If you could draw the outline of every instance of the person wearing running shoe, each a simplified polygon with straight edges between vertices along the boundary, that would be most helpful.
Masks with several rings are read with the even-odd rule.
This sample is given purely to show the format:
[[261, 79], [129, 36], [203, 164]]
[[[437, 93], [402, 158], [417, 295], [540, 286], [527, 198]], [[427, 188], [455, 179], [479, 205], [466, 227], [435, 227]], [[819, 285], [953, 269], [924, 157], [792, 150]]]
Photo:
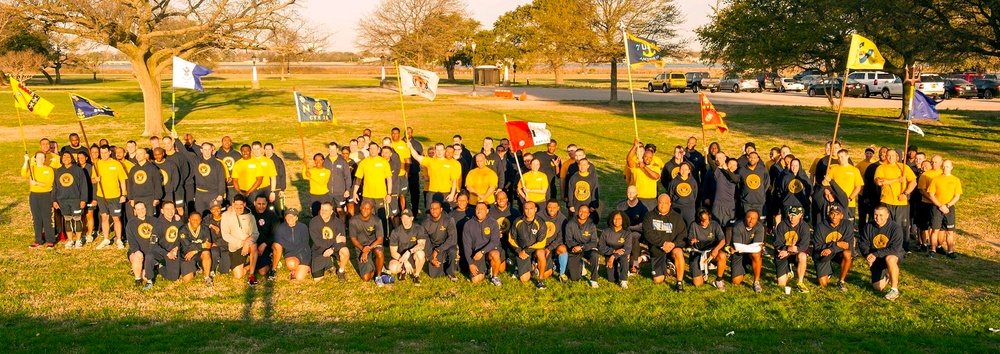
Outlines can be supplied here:
[[174, 281], [180, 279], [181, 273], [180, 267], [182, 258], [180, 247], [180, 229], [184, 227], [184, 222], [176, 212], [174, 204], [170, 202], [164, 202], [160, 207], [160, 216], [155, 225], [155, 234], [160, 237], [150, 239], [151, 245], [149, 251], [144, 253], [143, 268], [145, 272], [146, 290], [151, 289], [157, 273], [167, 280]]
[[746, 264], [750, 263], [754, 278], [753, 285], [754, 291], [760, 294], [763, 290], [760, 281], [760, 276], [762, 268], [762, 256], [764, 245], [765, 231], [759, 216], [759, 212], [753, 208], [746, 212], [745, 218], [734, 225], [732, 235], [733, 248], [730, 258], [730, 269], [733, 285], [740, 285], [746, 273]]
[[608, 227], [601, 232], [601, 237], [598, 247], [599, 251], [605, 258], [605, 264], [607, 268], [607, 277], [610, 282], [619, 284], [624, 289], [628, 289], [629, 257], [631, 253], [632, 239], [638, 237], [637, 233], [628, 229], [626, 224], [627, 216], [623, 211], [615, 211], [608, 217]]
[[351, 242], [354, 246], [359, 258], [358, 269], [359, 275], [364, 282], [369, 281], [379, 275], [383, 268], [385, 259], [383, 245], [384, 237], [384, 233], [381, 221], [374, 216], [375, 204], [373, 200], [365, 199], [360, 206], [360, 211], [359, 215], [351, 218], [349, 225], [349, 233]]
[[[800, 293], [807, 293], [808, 289], [803, 282], [807, 266], [809, 242], [812, 236], [809, 226], [803, 219], [806, 213], [802, 206], [789, 206], [785, 212], [787, 216], [777, 225], [774, 231], [774, 248], [777, 254], [774, 260], [778, 285], [784, 289], [787, 294], [791, 289], [787, 286], [790, 273], [797, 277], [797, 283], [796, 287]], [[791, 265], [796, 264], [796, 268], [792, 274]]]
[[421, 225], [428, 234], [428, 245], [430, 249], [429, 265], [427, 272], [431, 279], [447, 275], [450, 280], [457, 281], [456, 273], [457, 269], [458, 245], [457, 228], [454, 218], [444, 214], [441, 202], [434, 201], [430, 204], [429, 217], [425, 218]]
[[574, 281], [580, 280], [584, 276], [583, 271], [583, 262], [585, 257], [590, 266], [589, 268], [590, 276], [590, 285], [593, 289], [598, 287], [598, 270], [600, 265], [599, 260], [600, 254], [598, 249], [599, 245], [599, 236], [597, 233], [597, 228], [590, 216], [590, 208], [582, 204], [577, 212], [575, 220], [567, 221], [564, 231], [564, 236], [569, 255], [567, 268], [569, 280]]
[[[134, 166], [128, 170], [128, 179], [126, 184], [128, 192], [128, 201], [125, 205], [125, 211], [126, 215], [134, 214], [131, 210], [132, 205], [137, 201], [143, 201], [147, 205], [158, 206], [160, 200], [164, 199], [162, 176], [158, 167], [153, 163], [148, 160], [148, 155], [146, 149], [138, 149], [135, 154], [136, 162]], [[153, 216], [152, 208], [147, 208], [148, 216]]]
[[222, 236], [221, 231], [222, 209], [221, 207], [222, 203], [213, 203], [209, 210], [209, 213], [203, 217], [203, 224], [209, 228], [211, 244], [210, 251], [212, 255], [213, 264], [212, 273], [227, 274], [231, 269], [231, 263], [228, 254], [229, 245]]
[[213, 261], [210, 250], [213, 246], [211, 239], [211, 232], [208, 227], [203, 223], [201, 214], [197, 213], [189, 213], [187, 221], [180, 230], [180, 254], [184, 256], [181, 265], [181, 277], [182, 281], [187, 282], [193, 280], [198, 262], [200, 263], [206, 285], [211, 286], [215, 283], [211, 273]]
[[953, 160], [945, 160], [942, 165], [943, 169], [942, 175], [935, 178], [928, 187], [927, 192], [933, 206], [931, 210], [932, 246], [929, 252], [941, 251], [940, 245], [947, 245], [947, 256], [952, 259], [958, 259], [954, 249], [956, 217], [955, 206], [963, 193], [961, 180], [952, 174]]
[[649, 247], [651, 259], [651, 270], [654, 283], [658, 284], [663, 282], [668, 273], [668, 261], [672, 259], [674, 267], [673, 273], [676, 277], [676, 292], [683, 292], [684, 262], [683, 248], [685, 247], [685, 239], [687, 235], [687, 228], [681, 215], [671, 210], [671, 200], [669, 195], [661, 194], [657, 199], [657, 207], [646, 215], [643, 222], [643, 238]]
[[86, 172], [74, 162], [72, 153], [64, 149], [60, 157], [62, 166], [55, 170], [55, 182], [51, 194], [54, 208], [60, 210], [64, 218], [64, 228], [67, 237], [66, 248], [81, 248], [83, 244], [81, 238], [83, 227], [82, 218], [90, 192], [87, 182]]
[[253, 286], [257, 285], [257, 281], [254, 275], [258, 253], [256, 244], [259, 234], [256, 221], [246, 208], [246, 196], [241, 194], [234, 197], [233, 203], [227, 211], [223, 213], [220, 225], [222, 238], [228, 243], [228, 256], [230, 260], [231, 271], [236, 279], [242, 279], [246, 274], [248, 285]]
[[271, 275], [273, 250], [274, 236], [277, 226], [281, 223], [281, 219], [274, 210], [270, 210], [270, 204], [265, 194], [259, 194], [254, 197], [251, 212], [256, 223], [259, 234], [256, 244], [257, 260], [257, 265], [256, 274], [262, 276]]
[[500, 246], [500, 227], [496, 220], [488, 216], [489, 210], [485, 203], [481, 202], [476, 205], [474, 218], [469, 220], [465, 223], [462, 235], [462, 254], [469, 267], [470, 280], [474, 285], [486, 279], [487, 261], [490, 265], [490, 281], [493, 285], [498, 287], [502, 285], [498, 276], [501, 271], [502, 264]]
[[[95, 186], [98, 208], [100, 215], [103, 240], [96, 248], [102, 249], [111, 245], [112, 241], [109, 237], [112, 224], [115, 232], [115, 244], [120, 249], [125, 248], [121, 237], [122, 233], [122, 204], [126, 199], [126, 190], [127, 172], [122, 164], [112, 158], [110, 149], [106, 144], [99, 148], [100, 159], [93, 162], [94, 166], [92, 172], [91, 179]], [[153, 208], [150, 204], [147, 208]]]
[[388, 265], [389, 273], [397, 276], [398, 280], [405, 280], [407, 274], [411, 275], [415, 286], [421, 286], [420, 275], [426, 260], [426, 247], [428, 235], [422, 226], [414, 223], [412, 212], [405, 208], [400, 215], [401, 226], [393, 229], [389, 237], [389, 248], [391, 259]]
[[128, 223], [125, 228], [126, 236], [128, 243], [127, 257], [130, 263], [132, 273], [134, 277], [136, 287], [143, 286], [144, 282], [147, 290], [152, 288], [152, 279], [153, 269], [144, 269], [145, 261], [146, 256], [152, 257], [151, 253], [154, 244], [158, 241], [160, 228], [158, 227], [159, 221], [151, 217], [147, 217], [146, 207], [145, 203], [140, 201], [134, 205], [135, 217], [128, 219]]
[[852, 261], [852, 253], [850, 249], [854, 239], [854, 228], [853, 224], [844, 219], [844, 213], [840, 205], [831, 205], [828, 210], [827, 217], [822, 220], [818, 220], [812, 236], [812, 256], [816, 269], [818, 284], [822, 287], [826, 287], [833, 272], [832, 267], [832, 262], [839, 262], [841, 273], [836, 287], [842, 292], [847, 292], [846, 280]]
[[[619, 202], [615, 205], [615, 210], [625, 212], [627, 219], [627, 229], [638, 233], [642, 233], [642, 223], [645, 216], [649, 211], [644, 204], [639, 201], [638, 197], [638, 189], [633, 185], [629, 185], [626, 191], [626, 199]], [[637, 236], [632, 239], [631, 255], [629, 257], [631, 261], [630, 268], [630, 273], [634, 274], [638, 272], [640, 261], [642, 257], [641, 237]]]
[[[317, 281], [322, 279], [328, 269], [332, 269], [335, 256], [337, 260], [337, 276], [339, 282], [346, 282], [346, 268], [350, 263], [350, 252], [347, 246], [348, 239], [345, 232], [345, 225], [334, 213], [334, 204], [325, 201], [320, 207], [319, 214], [310, 221], [308, 236], [312, 239], [311, 262], [312, 278]], [[302, 241], [297, 238], [291, 243], [303, 242], [303, 246], [308, 246], [308, 242]], [[299, 250], [298, 253], [305, 254], [305, 250]]]
[[537, 269], [539, 273], [538, 281], [536, 285], [538, 289], [545, 289], [544, 279], [548, 258], [545, 245], [547, 233], [547, 224], [537, 216], [537, 203], [530, 201], [525, 201], [523, 208], [524, 215], [515, 221], [510, 233], [509, 242], [512, 248], [516, 267], [516, 275], [522, 283], [530, 281], [532, 275], [533, 263], [537, 265]]
[[691, 269], [692, 282], [695, 287], [700, 287], [708, 278], [709, 264], [714, 261], [717, 266], [715, 279], [711, 284], [721, 291], [725, 291], [723, 278], [727, 264], [728, 254], [722, 250], [726, 244], [724, 231], [718, 223], [712, 219], [707, 209], [699, 209], [695, 221], [689, 225], [687, 239], [691, 249], [688, 262]]
[[[568, 280], [566, 274], [566, 270], [568, 262], [568, 250], [565, 244], [564, 230], [567, 220], [566, 216], [562, 213], [558, 201], [554, 199], [550, 199], [545, 205], [545, 211], [537, 216], [546, 223], [546, 244], [547, 254], [549, 255], [548, 266], [545, 271], [546, 278], [555, 274], [554, 269], [558, 264], [558, 269], [557, 280], [562, 281]], [[635, 203], [641, 205], [636, 198]], [[628, 220], [626, 215], [626, 228]]]
[[858, 244], [859, 251], [865, 259], [870, 269], [873, 289], [877, 292], [885, 291], [886, 286], [889, 285], [889, 290], [884, 297], [888, 300], [893, 301], [899, 297], [898, 285], [900, 273], [899, 264], [903, 259], [905, 253], [902, 246], [904, 237], [904, 233], [901, 226], [894, 221], [889, 220], [889, 209], [884, 206], [880, 206], [875, 209], [873, 220], [862, 228]]
[[[273, 282], [276, 278], [276, 272], [281, 258], [285, 258], [285, 264], [289, 272], [289, 280], [298, 281], [304, 280], [312, 271], [314, 280], [317, 281], [322, 278], [326, 269], [332, 266], [332, 262], [328, 261], [322, 264], [318, 270], [312, 265], [317, 263], [316, 258], [320, 256], [310, 249], [309, 244], [314, 223], [323, 223], [321, 217], [314, 217], [308, 228], [304, 223], [299, 223], [298, 210], [294, 208], [288, 208], [283, 213], [285, 222], [276, 227], [274, 238], [271, 270], [267, 273], [268, 279]], [[314, 248], [319, 248], [328, 244], [333, 240], [334, 230], [322, 230], [319, 237], [314, 239]], [[327, 219], [332, 219], [332, 206], [328, 211]], [[343, 236], [343, 228], [342, 223], [340, 227], [341, 236]]]

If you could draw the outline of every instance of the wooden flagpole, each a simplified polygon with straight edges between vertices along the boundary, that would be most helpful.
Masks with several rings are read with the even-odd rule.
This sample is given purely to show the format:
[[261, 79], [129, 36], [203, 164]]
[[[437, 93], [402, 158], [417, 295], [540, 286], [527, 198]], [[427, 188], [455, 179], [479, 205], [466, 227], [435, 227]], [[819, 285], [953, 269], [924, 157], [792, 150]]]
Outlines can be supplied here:
[[[79, 115], [77, 116], [79, 125], [81, 130], [81, 134], [83, 135], [85, 147], [86, 145], [89, 149], [90, 143], [89, 145], [89, 140], [87, 137], [83, 123], [82, 124], [83, 118]], [[72, 104], [72, 99], [73, 95], [74, 94], [70, 93], [69, 94], [71, 98], [71, 102]]]
[[399, 95], [402, 115], [403, 123], [403, 128], [404, 136], [407, 129], [407, 122], [406, 118], [404, 101], [403, 97], [403, 93], [401, 72], [399, 66], [398, 60], [395, 60], [395, 64], [397, 72], [397, 78]]
[[907, 104], [908, 108], [905, 118], [906, 127], [904, 144], [903, 148], [904, 156], [899, 156], [900, 160], [906, 163], [907, 153], [909, 146], [910, 130], [910, 126], [912, 123], [912, 119], [913, 101], [915, 93], [915, 84], [917, 81], [918, 75], [911, 67], [905, 69], [906, 81], [911, 85], [908, 89], [909, 95], [909, 100]]
[[[523, 180], [523, 175], [522, 170], [520, 167], [521, 163], [523, 163], [523, 157], [519, 160], [516, 158], [519, 157], [515, 154], [511, 154], [514, 155], [515, 161], [515, 165], [518, 171], [520, 177], [519, 180], [519, 184], [524, 185]], [[505, 126], [505, 130], [506, 128], [506, 124], [508, 121], [506, 114], [503, 115]], [[524, 187], [520, 187], [518, 188], [522, 188]], [[514, 146], [513, 143], [512, 146]], [[520, 151], [520, 149], [517, 150]]]
[[848, 79], [849, 69], [845, 69], [845, 73], [843, 77], [843, 81], [840, 99], [840, 104], [839, 102], [833, 138], [831, 141], [831, 150], [828, 156], [827, 169], [829, 169], [832, 163], [832, 157], [836, 152], [832, 151], [833, 144], [837, 141], [837, 137], [839, 129], [839, 123], [841, 118], [844, 101], [846, 94], [846, 88]]
[[176, 89], [173, 85], [172, 88], [172, 92], [171, 113], [171, 132], [175, 131], [175, 124], [176, 108], [175, 104], [176, 96]]
[[[15, 107], [15, 111], [17, 112], [18, 121], [24, 153], [27, 157], [28, 154], [25, 135], [19, 107]], [[33, 171], [30, 160], [29, 158], [28, 164], [28, 168], [29, 176], [30, 180], [34, 181], [35, 179], [33, 175]], [[18, 94], [15, 98], [15, 103], [19, 104], [17, 97], [21, 94]]]
[[[301, 146], [303, 154], [302, 156], [302, 160], [305, 166], [308, 167], [308, 158], [306, 154], [306, 149], [304, 139], [304, 134], [302, 126], [302, 122], [297, 118], [299, 129]], [[298, 107], [299, 103], [297, 91], [293, 91], [293, 95], [295, 104], [298, 111]], [[299, 113], [297, 111], [297, 117]]]
[[634, 125], [635, 137], [638, 141], [639, 137], [637, 122], [637, 117], [634, 98], [634, 92], [632, 83], [631, 66], [628, 44], [627, 33], [624, 26], [622, 24], [621, 29], [623, 34], [623, 38], [625, 47], [625, 52], [626, 60], [625, 64], [627, 69], [628, 82], [633, 120]]

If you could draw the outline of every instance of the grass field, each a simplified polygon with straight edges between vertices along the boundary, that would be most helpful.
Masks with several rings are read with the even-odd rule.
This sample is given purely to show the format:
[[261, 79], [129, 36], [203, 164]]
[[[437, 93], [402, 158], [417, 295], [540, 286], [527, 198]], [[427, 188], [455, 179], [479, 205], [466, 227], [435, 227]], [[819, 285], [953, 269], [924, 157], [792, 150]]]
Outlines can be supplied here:
[[[581, 283], [551, 283], [544, 292], [505, 276], [503, 288], [427, 278], [421, 288], [406, 282], [384, 288], [362, 283], [350, 272], [349, 282], [291, 283], [281, 271], [279, 281], [251, 288], [226, 276], [217, 278], [215, 287], [161, 281], [147, 293], [133, 287], [123, 250], [29, 250], [31, 231], [26, 182], [18, 172], [23, 151], [15, 114], [10, 104], [0, 106], [0, 156], [5, 163], [0, 169], [0, 332], [0, 348], [7, 352], [557, 352], [1000, 352], [1000, 337], [986, 329], [1000, 327], [1000, 229], [993, 216], [1000, 214], [1000, 158], [1000, 118], [996, 112], [948, 112], [939, 123], [921, 124], [929, 136], [912, 138], [911, 143], [930, 153], [939, 153], [956, 161], [955, 175], [962, 177], [966, 193], [959, 205], [958, 260], [909, 255], [902, 266], [901, 299], [889, 303], [870, 290], [868, 270], [857, 264], [848, 278], [850, 292], [812, 288], [811, 294], [782, 295], [774, 280], [773, 263], [765, 261], [764, 294], [755, 294], [748, 286], [730, 286], [725, 294], [707, 286], [676, 295], [669, 286], [653, 284], [645, 270], [625, 291], [602, 279], [598, 290]], [[240, 143], [255, 140], [274, 142], [285, 159], [291, 181], [288, 204], [295, 206], [307, 187], [299, 174], [302, 154], [290, 90], [331, 99], [338, 124], [304, 126], [308, 156], [324, 150], [327, 141], [345, 142], [370, 126], [377, 137], [402, 124], [397, 93], [375, 89], [377, 78], [324, 76], [296, 77], [284, 82], [264, 76], [261, 91], [248, 91], [249, 82], [232, 78], [205, 81], [206, 93], [178, 92], [178, 130], [215, 143], [225, 134]], [[443, 141], [460, 132], [471, 149], [485, 136], [504, 136], [503, 117], [548, 123], [561, 148], [571, 142], [587, 149], [598, 170], [606, 204], [623, 198], [622, 161], [634, 135], [628, 105], [609, 106], [599, 102], [521, 102], [487, 98], [440, 96], [433, 102], [406, 97], [407, 120], [423, 143]], [[90, 141], [141, 139], [142, 101], [136, 86], [125, 79], [100, 82], [72, 78], [66, 87], [35, 85], [35, 90], [58, 106], [48, 121], [22, 114], [30, 151], [45, 136], [65, 142], [67, 134], [78, 131], [67, 93], [72, 91], [114, 108], [120, 117], [100, 117], [85, 122]], [[808, 162], [820, 154], [833, 126], [834, 112], [821, 108], [750, 106], [716, 106], [727, 114], [732, 133], [724, 137], [708, 133], [730, 153], [750, 139], [761, 148], [786, 144]], [[656, 143], [663, 150], [701, 133], [695, 104], [639, 103], [639, 125], [642, 141]], [[887, 118], [899, 115], [892, 110], [846, 110], [840, 135], [855, 157], [869, 144], [902, 146], [904, 124]], [[169, 86], [164, 92], [165, 112], [169, 109]]]

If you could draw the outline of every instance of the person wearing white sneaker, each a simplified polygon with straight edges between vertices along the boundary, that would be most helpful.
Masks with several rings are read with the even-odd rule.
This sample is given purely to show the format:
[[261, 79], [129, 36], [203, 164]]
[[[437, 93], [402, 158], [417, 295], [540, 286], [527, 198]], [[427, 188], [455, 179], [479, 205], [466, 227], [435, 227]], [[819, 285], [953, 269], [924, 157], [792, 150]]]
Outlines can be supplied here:
[[762, 289], [760, 281], [760, 277], [762, 268], [762, 258], [763, 244], [765, 236], [765, 231], [763, 226], [760, 222], [757, 210], [748, 210], [744, 220], [737, 221], [732, 230], [733, 253], [730, 257], [730, 266], [733, 285], [740, 285], [746, 273], [746, 264], [749, 260], [753, 274], [753, 287], [755, 292], [761, 293]]
[[[310, 235], [313, 224], [322, 224], [324, 220], [319, 217], [314, 218], [308, 227], [298, 221], [298, 210], [294, 208], [288, 208], [283, 212], [285, 223], [278, 224], [274, 233], [273, 254], [269, 270], [266, 275], [269, 281], [276, 281], [276, 271], [279, 267], [281, 258], [284, 258], [291, 280], [304, 280], [312, 270], [314, 282], [321, 280], [327, 269], [333, 266], [333, 262], [327, 258], [317, 273], [311, 265], [315, 263], [314, 254], [309, 246]], [[334, 254], [329, 244], [333, 243], [337, 236], [343, 237], [344, 228], [342, 223], [337, 231], [328, 227], [318, 227], [317, 237], [313, 240], [328, 243], [324, 245], [318, 242], [314, 245], [318, 248], [326, 246], [320, 254], [327, 253]], [[340, 221], [331, 217], [333, 209], [331, 204], [325, 210], [325, 218]], [[319, 209], [324, 210], [323, 205]]]
[[638, 234], [628, 229], [625, 224], [628, 217], [624, 211], [615, 211], [609, 216], [608, 223], [608, 227], [602, 231], [599, 246], [600, 253], [604, 255], [606, 259], [607, 275], [609, 281], [613, 283], [619, 283], [622, 288], [627, 288], [627, 280], [629, 268], [629, 257], [631, 253], [632, 241]]
[[153, 246], [158, 240], [160, 236], [156, 234], [160, 229], [158, 220], [147, 216], [145, 203], [140, 201], [133, 205], [133, 210], [136, 214], [134, 218], [130, 218], [126, 228], [126, 237], [128, 240], [129, 248], [127, 254], [135, 280], [135, 286], [142, 286], [144, 277], [148, 287], [152, 287], [152, 268], [144, 271], [145, 257], [150, 256]]
[[491, 281], [496, 287], [501, 285], [498, 276], [502, 262], [499, 249], [501, 233], [499, 224], [496, 219], [488, 217], [489, 210], [485, 202], [479, 202], [475, 209], [475, 218], [468, 220], [464, 226], [461, 239], [462, 245], [462, 254], [469, 267], [470, 280], [474, 285], [486, 279], [487, 261], [490, 265], [491, 274]]
[[547, 268], [548, 255], [546, 254], [545, 241], [547, 234], [547, 224], [537, 216], [537, 203], [527, 200], [523, 205], [524, 216], [515, 220], [510, 232], [508, 242], [511, 246], [514, 260], [517, 267], [516, 276], [522, 283], [530, 281], [532, 274], [532, 260], [538, 264], [540, 288], [544, 288], [544, 278]]
[[643, 238], [649, 246], [650, 251], [653, 282], [657, 284], [662, 283], [667, 275], [667, 261], [672, 259], [676, 268], [675, 272], [676, 280], [676, 291], [683, 292], [683, 282], [685, 261], [683, 252], [686, 242], [687, 228], [681, 215], [671, 210], [671, 200], [669, 195], [661, 194], [657, 199], [657, 207], [648, 213], [643, 222]]
[[709, 266], [713, 261], [717, 263], [715, 281], [711, 284], [722, 290], [724, 289], [723, 280], [727, 262], [728, 254], [722, 250], [726, 244], [725, 233], [721, 226], [718, 222], [712, 219], [711, 215], [707, 209], [699, 209], [694, 222], [688, 228], [688, 244], [691, 245], [692, 250], [689, 256], [689, 260], [691, 270], [692, 282], [695, 287], [700, 287], [708, 279]]
[[[315, 281], [321, 280], [327, 269], [331, 269], [334, 265], [334, 257], [338, 263], [337, 274], [338, 280], [342, 282], [346, 281], [345, 269], [350, 263], [350, 252], [347, 246], [347, 240], [345, 224], [334, 214], [334, 204], [328, 201], [320, 205], [319, 214], [309, 222], [309, 237], [312, 241], [311, 258], [310, 264], [313, 277]], [[305, 254], [308, 249], [303, 249], [299, 254]], [[290, 216], [287, 216], [288, 211], [286, 211], [286, 223]], [[307, 240], [302, 246], [308, 246]]]
[[873, 289], [877, 292], [884, 291], [888, 284], [890, 290], [886, 293], [885, 298], [891, 301], [899, 297], [898, 285], [900, 273], [899, 264], [904, 257], [903, 244], [904, 235], [901, 225], [889, 219], [889, 209], [881, 205], [875, 210], [873, 220], [863, 227], [858, 244], [859, 251], [865, 258], [870, 269]]
[[458, 281], [455, 276], [458, 265], [457, 261], [458, 255], [458, 232], [455, 220], [451, 217], [443, 213], [443, 208], [440, 202], [435, 201], [430, 204], [429, 216], [423, 222], [421, 226], [428, 232], [428, 245], [431, 251], [429, 259], [428, 274], [431, 278], [440, 277], [446, 275], [454, 281]]
[[808, 291], [803, 282], [806, 271], [808, 256], [807, 251], [811, 237], [811, 232], [807, 223], [802, 220], [805, 214], [803, 206], [790, 206], [785, 213], [788, 217], [783, 219], [776, 227], [774, 231], [775, 236], [774, 245], [777, 255], [774, 259], [778, 284], [789, 293], [791, 289], [787, 286], [792, 263], [796, 264], [796, 269], [793, 275], [797, 277], [797, 289], [804, 293]]
[[247, 274], [248, 284], [252, 286], [258, 283], [253, 273], [255, 269], [257, 256], [256, 247], [256, 241], [259, 236], [257, 225], [253, 217], [246, 208], [246, 197], [241, 194], [234, 197], [234, 201], [228, 210], [223, 215], [220, 223], [221, 235], [228, 244], [228, 255], [232, 272], [236, 279], [241, 279]]
[[839, 262], [841, 271], [839, 280], [837, 284], [838, 290], [843, 292], [847, 291], [845, 279], [850, 269], [852, 261], [852, 253], [849, 246], [854, 240], [854, 227], [852, 222], [845, 220], [841, 207], [837, 205], [830, 205], [827, 218], [817, 221], [812, 237], [812, 253], [819, 285], [824, 288], [828, 283], [833, 272], [831, 262]]
[[590, 217], [590, 208], [586, 205], [581, 205], [577, 211], [575, 220], [568, 221], [565, 227], [564, 234], [565, 240], [569, 253], [567, 268], [569, 280], [576, 281], [585, 276], [583, 273], [583, 265], [584, 258], [590, 265], [589, 273], [591, 287], [597, 287], [598, 269], [600, 265], [599, 260], [600, 255], [598, 250], [599, 242], [599, 237], [597, 234], [597, 229]]
[[188, 282], [194, 279], [197, 263], [200, 262], [203, 274], [206, 284], [211, 285], [212, 281], [211, 272], [212, 268], [212, 255], [210, 250], [213, 246], [211, 241], [212, 239], [210, 228], [203, 223], [201, 214], [197, 213], [189, 213], [188, 220], [180, 230], [180, 254], [184, 256], [181, 265], [181, 278], [183, 282]]
[[61, 154], [61, 160], [62, 166], [55, 171], [55, 178], [57, 183], [54, 183], [52, 192], [53, 208], [59, 209], [64, 217], [64, 229], [67, 237], [66, 244], [67, 249], [82, 247], [81, 237], [83, 230], [82, 217], [90, 191], [87, 184], [86, 173], [81, 167], [74, 163], [72, 154], [68, 151]]
[[399, 279], [404, 280], [406, 273], [412, 276], [414, 285], [420, 286], [420, 274], [426, 260], [425, 252], [428, 235], [422, 226], [413, 222], [414, 218], [410, 210], [404, 209], [400, 214], [401, 227], [397, 227], [390, 233], [389, 240], [389, 248], [391, 259], [389, 262], [388, 267], [390, 274], [397, 274]]
[[[122, 223], [121, 219], [122, 205], [126, 199], [126, 182], [128, 178], [126, 169], [120, 162], [111, 158], [111, 152], [108, 146], [104, 145], [99, 148], [100, 159], [94, 161], [94, 167], [92, 171], [91, 180], [95, 185], [98, 208], [100, 215], [103, 240], [96, 248], [101, 249], [111, 246], [110, 230], [113, 223], [117, 246], [122, 249]], [[154, 207], [150, 205], [146, 208]]]

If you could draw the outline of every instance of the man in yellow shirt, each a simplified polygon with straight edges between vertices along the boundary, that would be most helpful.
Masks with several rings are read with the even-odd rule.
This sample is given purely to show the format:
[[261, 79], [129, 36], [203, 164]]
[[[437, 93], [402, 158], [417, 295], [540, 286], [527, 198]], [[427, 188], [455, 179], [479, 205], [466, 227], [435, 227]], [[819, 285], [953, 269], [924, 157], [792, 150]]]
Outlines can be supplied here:
[[633, 184], [638, 190], [638, 199], [646, 206], [648, 210], [652, 210], [656, 206], [657, 190], [658, 183], [663, 165], [663, 162], [654, 156], [655, 152], [655, 146], [651, 144], [647, 145], [643, 150], [642, 159], [637, 158], [637, 151], [643, 148], [642, 143], [635, 139], [634, 145], [630, 150], [627, 157], [627, 166], [633, 179]]
[[254, 141], [251, 146], [253, 157], [260, 168], [262, 179], [261, 183], [254, 195], [249, 196], [249, 200], [256, 200], [257, 195], [262, 195], [266, 197], [269, 203], [273, 203], [276, 199], [278, 193], [271, 188], [277, 185], [277, 178], [278, 174], [273, 160], [264, 155], [264, 151], [262, 143], [258, 141]]
[[409, 167], [411, 156], [407, 142], [401, 139], [401, 132], [399, 128], [395, 127], [392, 128], [390, 137], [391, 141], [390, 146], [394, 152], [398, 155], [401, 163], [400, 176], [407, 176], [407, 172], [409, 171]]
[[954, 252], [956, 216], [955, 206], [963, 193], [961, 181], [956, 176], [952, 175], [953, 165], [952, 160], [945, 160], [942, 165], [943, 173], [932, 180], [927, 190], [934, 207], [932, 210], [931, 225], [933, 232], [931, 236], [932, 247], [929, 252], [931, 256], [938, 247], [939, 241], [947, 245], [947, 256], [952, 259], [958, 259]]
[[52, 147], [52, 142], [47, 138], [42, 138], [39, 142], [39, 146], [40, 152], [44, 153], [45, 159], [45, 165], [46, 165], [54, 169], [60, 167], [60, 157]]
[[[411, 142], [407, 142], [412, 158], [427, 169], [428, 179], [426, 187], [425, 206], [425, 210], [429, 210], [431, 202], [435, 201], [440, 202], [446, 211], [450, 211], [450, 206], [455, 200], [459, 187], [461, 179], [461, 166], [459, 162], [447, 154], [444, 144], [439, 143], [434, 146], [434, 158], [426, 158], [414, 149]], [[453, 148], [449, 147], [453, 156], [454, 152]]]
[[[876, 169], [874, 178], [877, 185], [881, 187], [880, 201], [888, 208], [892, 219], [903, 227], [904, 232], [909, 230], [910, 224], [908, 198], [916, 187], [916, 176], [908, 166], [899, 162], [899, 151], [892, 149], [887, 151], [887, 161]], [[904, 249], [909, 250], [909, 237], [904, 237]]]
[[[375, 142], [368, 145], [368, 157], [362, 160], [358, 165], [355, 177], [353, 191], [353, 198], [356, 202], [360, 203], [367, 200], [371, 202], [380, 219], [385, 219], [385, 207], [390, 202], [390, 197], [389, 193], [392, 189], [393, 177], [389, 162], [380, 155], [380, 148]], [[360, 197], [357, 192], [362, 189]], [[388, 146], [383, 149], [391, 149]]]
[[854, 222], [858, 207], [857, 198], [864, 185], [863, 175], [856, 167], [849, 164], [849, 153], [847, 149], [842, 149], [837, 152], [836, 164], [830, 167], [829, 173], [837, 184], [848, 196], [848, 209], [845, 216], [849, 221]]
[[39, 248], [44, 244], [47, 249], [52, 249], [58, 240], [52, 224], [52, 191], [55, 178], [55, 173], [52, 167], [48, 166], [47, 156], [45, 152], [39, 151], [35, 153], [33, 166], [29, 166], [29, 156], [25, 153], [21, 176], [29, 178], [29, 204], [34, 228], [35, 240], [30, 248]]
[[530, 164], [530, 171], [522, 175], [520, 187], [518, 193], [522, 200], [526, 202], [532, 202], [539, 203], [546, 200], [547, 193], [550, 187], [548, 175], [540, 171], [541, 163], [538, 159], [533, 159]]
[[943, 158], [939, 155], [933, 155], [930, 161], [925, 161], [924, 164], [930, 164], [930, 168], [922, 173], [918, 178], [917, 189], [920, 195], [919, 204], [915, 205], [918, 209], [915, 214], [914, 218], [914, 222], [920, 231], [920, 251], [926, 251], [930, 247], [932, 234], [931, 223], [934, 205], [931, 200], [927, 190], [932, 180], [943, 174]]
[[867, 225], [867, 224], [878, 202], [870, 199], [867, 191], [871, 188], [866, 185], [872, 182], [866, 179], [866, 171], [870, 165], [878, 161], [878, 160], [875, 154], [875, 145], [871, 145], [865, 148], [865, 158], [855, 165], [867, 183], [863, 188], [858, 200], [858, 213], [857, 217], [858, 221], [857, 225]]
[[112, 158], [110, 148], [106, 145], [102, 145], [99, 150], [100, 159], [95, 161], [91, 176], [92, 183], [96, 186], [97, 203], [100, 212], [102, 231], [104, 239], [96, 248], [102, 249], [111, 245], [109, 237], [110, 228], [112, 221], [115, 232], [116, 246], [120, 249], [124, 248], [121, 217], [122, 204], [126, 201], [127, 192], [126, 188], [127, 172], [122, 164]]
[[487, 166], [487, 159], [485, 154], [479, 153], [474, 158], [477, 167], [471, 170], [467, 176], [466, 181], [466, 188], [469, 193], [469, 202], [476, 205], [480, 200], [489, 205], [491, 205], [495, 202], [495, 198], [494, 194], [498, 188], [499, 178], [496, 172], [491, 168]]
[[264, 178], [262, 169], [255, 159], [251, 157], [251, 145], [243, 144], [240, 148], [242, 158], [234, 163], [231, 176], [234, 187], [238, 193], [246, 198], [252, 195], [256, 195]]

